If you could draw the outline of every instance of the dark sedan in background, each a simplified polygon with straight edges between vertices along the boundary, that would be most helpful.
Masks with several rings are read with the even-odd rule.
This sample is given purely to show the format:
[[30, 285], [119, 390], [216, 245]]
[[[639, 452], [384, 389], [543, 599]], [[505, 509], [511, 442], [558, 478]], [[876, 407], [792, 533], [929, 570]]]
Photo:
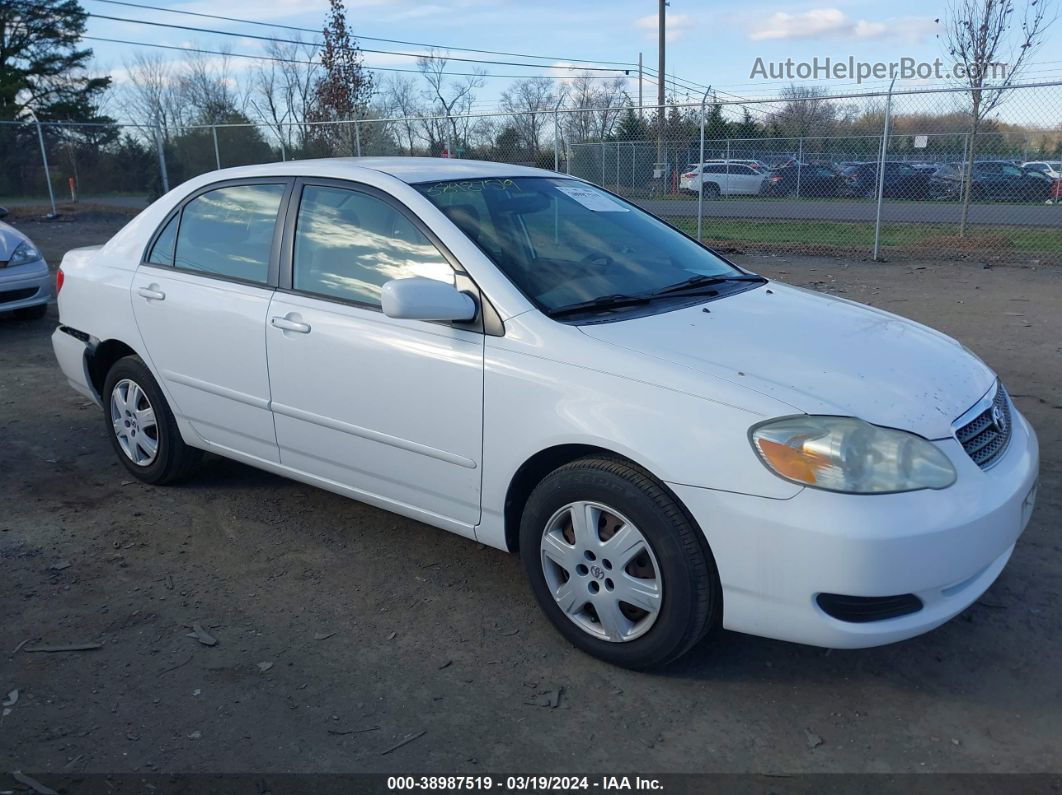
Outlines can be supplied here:
[[[974, 163], [971, 182], [971, 201], [995, 200], [1000, 201], [1030, 201], [1045, 202], [1053, 197], [1053, 181], [1041, 172], [1031, 169], [1025, 169], [1006, 161], [979, 161]], [[943, 200], [957, 200], [961, 198], [965, 163], [943, 165], [930, 179], [929, 188], [932, 198]]]
[[768, 196], [832, 197], [841, 195], [845, 182], [841, 174], [829, 166], [802, 164], [785, 166], [771, 171], [761, 185], [761, 194]]
[[[890, 198], [920, 200], [929, 198], [929, 182], [932, 174], [903, 162], [887, 160], [884, 164], [883, 197]], [[845, 182], [844, 195], [857, 197], [873, 197], [877, 195], [878, 175], [878, 164], [874, 162], [868, 162], [848, 167], [843, 173]]]

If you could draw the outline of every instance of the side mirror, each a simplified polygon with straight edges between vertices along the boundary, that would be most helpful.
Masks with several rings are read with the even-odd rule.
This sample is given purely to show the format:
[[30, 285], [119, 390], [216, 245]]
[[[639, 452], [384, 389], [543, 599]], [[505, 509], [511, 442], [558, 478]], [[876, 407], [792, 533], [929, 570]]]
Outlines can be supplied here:
[[469, 321], [475, 318], [477, 310], [475, 301], [468, 295], [459, 291], [452, 285], [441, 281], [420, 277], [390, 280], [382, 286], [381, 301], [384, 314], [390, 318], [435, 321]]

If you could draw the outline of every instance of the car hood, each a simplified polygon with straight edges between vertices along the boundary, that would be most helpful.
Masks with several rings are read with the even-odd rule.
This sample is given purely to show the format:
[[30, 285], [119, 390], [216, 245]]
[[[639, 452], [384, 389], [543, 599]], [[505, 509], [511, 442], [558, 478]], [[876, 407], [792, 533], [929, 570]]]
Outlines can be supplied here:
[[951, 423], [986, 393], [995, 380], [994, 372], [952, 338], [914, 322], [864, 305], [777, 283], [770, 284], [716, 301], [638, 319], [581, 326], [581, 331], [591, 337], [749, 388], [793, 407], [796, 412], [859, 417], [874, 424], [907, 430], [935, 440], [953, 435]]
[[13, 227], [0, 220], [0, 261], [6, 261], [10, 258], [14, 251], [20, 244], [29, 240], [25, 235]]

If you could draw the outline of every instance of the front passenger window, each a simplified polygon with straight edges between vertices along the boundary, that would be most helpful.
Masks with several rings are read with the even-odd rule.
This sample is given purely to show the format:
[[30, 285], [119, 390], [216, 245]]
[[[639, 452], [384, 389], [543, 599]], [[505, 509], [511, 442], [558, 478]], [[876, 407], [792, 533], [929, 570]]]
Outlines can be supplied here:
[[405, 216], [389, 203], [359, 191], [319, 186], [306, 186], [303, 191], [295, 233], [293, 267], [293, 287], [297, 290], [378, 307], [382, 285], [393, 279], [418, 276], [454, 283], [454, 270], [434, 246]]

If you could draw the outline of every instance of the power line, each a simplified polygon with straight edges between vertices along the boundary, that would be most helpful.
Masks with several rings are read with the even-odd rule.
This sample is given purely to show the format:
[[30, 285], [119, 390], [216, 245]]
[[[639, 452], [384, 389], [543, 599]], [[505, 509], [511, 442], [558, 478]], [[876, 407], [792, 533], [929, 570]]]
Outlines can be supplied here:
[[[177, 24], [127, 18], [86, 12], [92, 18], [171, 29], [271, 42], [301, 45], [307, 45], [305, 41], [281, 38]], [[446, 60], [511, 66], [536, 69], [549, 68], [565, 68], [555, 66], [545, 67], [539, 64], [529, 64], [517, 62], [470, 58], [446, 55]], [[354, 47], [344, 47], [340, 49], [356, 50], [365, 53], [396, 55], [415, 58], [432, 57], [423, 53], [412, 53]], [[580, 67], [581, 71], [615, 72], [624, 72], [625, 76], [629, 76], [630, 69], [598, 67]]]
[[[256, 60], [307, 65], [321, 65], [318, 61], [304, 60], [209, 49], [160, 44], [140, 41], [134, 41], [86, 35], [81, 38], [87, 40], [126, 45], [156, 48], [188, 53], [195, 53]], [[467, 76], [488, 78], [525, 79], [529, 75], [509, 75], [490, 73], [445, 72], [449, 76]], [[394, 67], [365, 66], [366, 71], [380, 71], [419, 74], [423, 74], [417, 69], [405, 69]], [[548, 79], [567, 80], [569, 76], [544, 74], [535, 76]], [[614, 79], [616, 75], [586, 75], [592, 79]]]
[[[619, 66], [637, 68], [637, 63], [629, 62], [573, 58], [471, 48], [392, 39], [355, 34], [353, 38], [403, 45], [505, 56], [580, 63], [609, 64]], [[203, 18], [207, 18], [271, 28], [277, 28], [312, 33], [319, 35], [322, 31], [318, 29], [219, 15], [127, 2], [123, 0], [91, 0], [96, 2]]]

